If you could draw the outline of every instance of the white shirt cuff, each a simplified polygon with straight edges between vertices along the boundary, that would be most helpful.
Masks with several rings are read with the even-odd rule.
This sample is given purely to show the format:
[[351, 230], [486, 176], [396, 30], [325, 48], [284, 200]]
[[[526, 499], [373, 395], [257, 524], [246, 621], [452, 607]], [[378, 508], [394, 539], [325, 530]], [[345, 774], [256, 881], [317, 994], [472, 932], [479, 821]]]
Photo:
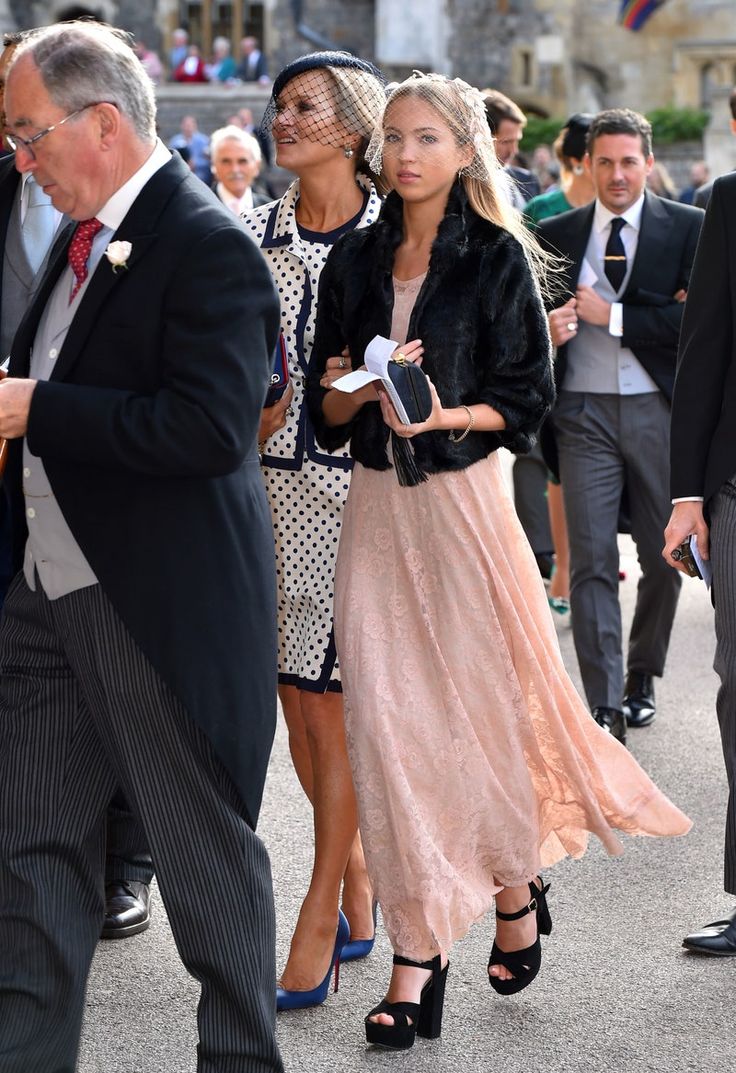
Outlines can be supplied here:
[[616, 337], [622, 337], [623, 333], [623, 304], [619, 302], [615, 302], [611, 304], [609, 319], [609, 334]]
[[704, 496], [688, 496], [684, 497], [673, 498], [671, 501], [672, 504], [683, 502], [704, 502]]

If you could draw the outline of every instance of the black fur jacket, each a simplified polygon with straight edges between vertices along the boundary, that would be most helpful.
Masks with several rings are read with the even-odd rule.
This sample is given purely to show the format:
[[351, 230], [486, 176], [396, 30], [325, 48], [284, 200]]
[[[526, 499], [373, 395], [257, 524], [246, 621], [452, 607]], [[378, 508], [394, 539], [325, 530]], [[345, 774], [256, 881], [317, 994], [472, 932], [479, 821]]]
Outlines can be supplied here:
[[[424, 348], [423, 370], [429, 375], [445, 408], [487, 402], [504, 416], [507, 428], [501, 432], [473, 432], [460, 443], [451, 442], [446, 431], [427, 431], [412, 438], [416, 461], [423, 473], [463, 469], [504, 445], [521, 454], [533, 447], [536, 431], [554, 401], [551, 349], [544, 307], [521, 246], [508, 232], [478, 216], [470, 206], [462, 186], [456, 183], [432, 248], [429, 269], [410, 319], [408, 340], [421, 338]], [[329, 356], [339, 355], [347, 343], [356, 369], [362, 362], [365, 348], [376, 334], [390, 337], [393, 301], [392, 269], [395, 251], [402, 238], [402, 200], [392, 192], [374, 225], [345, 234], [332, 249], [321, 275], [315, 343], [310, 362], [307, 392], [309, 409], [318, 441], [330, 452], [350, 441], [352, 456], [369, 468], [384, 470], [391, 464], [386, 450], [389, 432], [377, 402], [364, 405], [350, 424], [327, 427], [321, 409], [325, 392], [319, 382]]]

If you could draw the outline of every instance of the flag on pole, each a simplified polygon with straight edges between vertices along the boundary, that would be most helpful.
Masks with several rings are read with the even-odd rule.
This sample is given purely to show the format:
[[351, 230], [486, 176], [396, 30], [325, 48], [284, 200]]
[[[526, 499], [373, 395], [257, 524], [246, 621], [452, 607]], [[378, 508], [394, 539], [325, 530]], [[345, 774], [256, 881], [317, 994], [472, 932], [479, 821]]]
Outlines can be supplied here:
[[658, 8], [662, 6], [665, 0], [622, 0], [619, 15], [619, 21], [624, 27], [637, 32]]

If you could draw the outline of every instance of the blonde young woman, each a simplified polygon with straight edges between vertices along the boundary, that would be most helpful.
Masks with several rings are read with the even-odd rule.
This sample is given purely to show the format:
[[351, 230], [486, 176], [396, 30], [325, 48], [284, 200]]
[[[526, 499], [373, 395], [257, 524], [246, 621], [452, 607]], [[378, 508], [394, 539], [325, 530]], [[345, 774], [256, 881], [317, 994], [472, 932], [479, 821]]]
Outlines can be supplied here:
[[[381, 201], [364, 165], [364, 153], [385, 99], [382, 77], [373, 65], [345, 53], [325, 52], [302, 56], [278, 73], [264, 122], [274, 137], [277, 163], [298, 176], [281, 199], [243, 217], [269, 265], [280, 296], [282, 336], [287, 351], [290, 386], [280, 401], [264, 411], [261, 427], [262, 466], [273, 517], [277, 557], [279, 634], [279, 694], [288, 728], [291, 753], [296, 772], [314, 810], [315, 854], [310, 886], [303, 903], [277, 993], [279, 1010], [317, 1005], [325, 1000], [333, 968], [342, 960], [365, 956], [372, 949], [375, 924], [373, 901], [357, 830], [356, 806], [344, 735], [340, 668], [337, 661], [332, 626], [333, 578], [343, 510], [353, 465], [347, 450], [330, 457], [317, 443], [304, 400], [304, 388], [311, 359], [319, 277], [330, 248], [340, 235], [376, 221]], [[343, 914], [338, 914], [341, 886]]]
[[[408, 79], [392, 93], [368, 158], [393, 187], [376, 225], [345, 237], [334, 249], [323, 271], [315, 348], [309, 378], [309, 404], [320, 443], [336, 451], [350, 438], [354, 467], [336, 571], [335, 628], [343, 675], [347, 735], [368, 869], [395, 954], [387, 997], [365, 1017], [367, 1041], [395, 1048], [409, 1048], [417, 1036], [438, 1037], [450, 948], [496, 901], [496, 930], [487, 970], [492, 988], [507, 995], [528, 986], [540, 968], [540, 936], [552, 927], [539, 869], [584, 852], [590, 831], [614, 854], [622, 851], [612, 827], [634, 834], [671, 835], [688, 831], [689, 820], [658, 791], [628, 752], [593, 721], [565, 672], [539, 571], [510, 501], [497, 456], [497, 447], [527, 448], [553, 397], [548, 334], [537, 282], [540, 255], [519, 216], [507, 206], [479, 93], [460, 81], [429, 74]], [[420, 361], [430, 380], [433, 409], [423, 424], [402, 425], [386, 395], [369, 384], [351, 395], [335, 389], [346, 344], [356, 365], [376, 334], [392, 339], [406, 360]]]

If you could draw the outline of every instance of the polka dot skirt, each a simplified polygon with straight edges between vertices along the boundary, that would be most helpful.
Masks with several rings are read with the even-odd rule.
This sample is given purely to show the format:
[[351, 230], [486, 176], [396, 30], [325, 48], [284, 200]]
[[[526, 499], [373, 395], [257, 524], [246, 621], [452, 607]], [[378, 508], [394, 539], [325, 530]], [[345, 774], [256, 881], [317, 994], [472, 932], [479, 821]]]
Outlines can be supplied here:
[[294, 387], [293, 418], [267, 442], [263, 460], [263, 472], [273, 517], [276, 546], [278, 591], [279, 681], [313, 691], [339, 688], [340, 676], [334, 645], [332, 619], [334, 576], [343, 509], [349, 489], [351, 462], [348, 449], [329, 455], [316, 443], [305, 405], [305, 380], [314, 337], [319, 276], [333, 242], [346, 230], [374, 222], [380, 209], [380, 200], [373, 188], [366, 185], [366, 201], [360, 216], [335, 233], [319, 234], [298, 230], [295, 214], [299, 184], [294, 182], [280, 201], [254, 210], [244, 216], [244, 223], [264, 253], [279, 292], [281, 304], [281, 322], [289, 357], [289, 372]]

